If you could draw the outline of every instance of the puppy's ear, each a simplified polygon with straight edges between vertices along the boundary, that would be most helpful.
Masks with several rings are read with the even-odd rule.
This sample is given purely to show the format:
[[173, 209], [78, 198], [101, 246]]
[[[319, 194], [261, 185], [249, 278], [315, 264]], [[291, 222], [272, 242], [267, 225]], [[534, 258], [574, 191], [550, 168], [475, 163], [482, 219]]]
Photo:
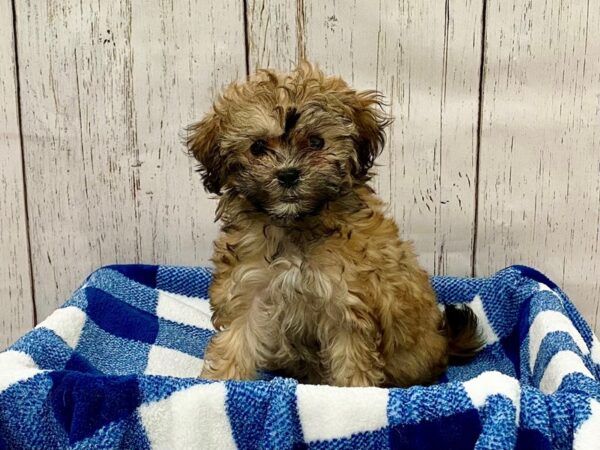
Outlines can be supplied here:
[[357, 155], [357, 164], [354, 175], [360, 179], [368, 178], [368, 172], [383, 149], [385, 142], [385, 128], [392, 122], [392, 118], [388, 116], [384, 109], [383, 97], [376, 91], [363, 91], [356, 93], [352, 105], [354, 122], [357, 129], [358, 135], [355, 140], [355, 144]]
[[189, 153], [200, 162], [200, 167], [199, 171], [201, 175], [205, 189], [209, 192], [215, 194], [220, 194], [223, 181], [223, 177], [224, 163], [220, 153], [219, 140], [219, 121], [215, 113], [210, 113], [200, 121], [187, 127], [187, 135], [186, 142]]

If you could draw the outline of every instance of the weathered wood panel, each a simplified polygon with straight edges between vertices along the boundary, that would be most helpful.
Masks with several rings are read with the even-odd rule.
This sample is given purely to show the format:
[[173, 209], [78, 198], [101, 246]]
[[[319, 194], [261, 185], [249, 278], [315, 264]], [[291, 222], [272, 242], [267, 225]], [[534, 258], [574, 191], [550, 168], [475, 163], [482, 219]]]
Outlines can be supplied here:
[[476, 262], [476, 273], [483, 276], [509, 264], [520, 263], [536, 266], [564, 286], [585, 317], [600, 331], [599, 303], [600, 285], [600, 41], [595, 37], [600, 26], [600, 2], [550, 0], [534, 2], [509, 1], [488, 2], [486, 53], [480, 163], [480, 200]]
[[396, 120], [389, 132], [389, 142], [380, 160], [375, 185], [379, 193], [390, 205], [390, 210], [403, 229], [403, 236], [414, 241], [422, 261], [428, 269], [437, 274], [470, 274], [475, 204], [475, 177], [482, 22], [482, 0], [463, 0], [443, 3], [432, 1], [423, 2], [354, 0], [350, 2], [305, 0], [302, 18], [306, 56], [331, 73], [340, 74], [357, 88], [377, 88], [385, 94], [390, 103], [390, 109]]
[[22, 96], [23, 145], [26, 155], [32, 260], [38, 319], [42, 320], [80, 284], [87, 273], [103, 264], [138, 260], [140, 256], [139, 212], [136, 208], [136, 147], [131, 96], [130, 12], [124, 2], [42, 2], [32, 1], [16, 3]]
[[53, 2], [17, 1], [21, 85], [23, 94], [23, 136], [26, 159], [34, 282], [40, 321], [48, 314], [97, 266], [115, 262], [206, 263], [215, 229], [212, 220], [213, 204], [208, 201], [180, 142], [180, 129], [207, 108], [209, 99], [217, 87], [244, 72], [244, 50], [242, 4], [234, 0], [206, 3], [198, 0], [186, 3], [170, 1], [151, 4], [136, 1], [118, 2], [77, 2], [73, 0], [61, 0]]
[[214, 222], [215, 202], [205, 193], [194, 161], [186, 155], [182, 140], [184, 128], [202, 117], [208, 110], [213, 100], [226, 84], [245, 77], [245, 56], [243, 4], [237, 0], [178, 2], [150, 2], [135, 0], [133, 4], [132, 46], [133, 102], [138, 159], [139, 184], [137, 188], [136, 205], [140, 215], [138, 227], [142, 242], [140, 247], [142, 261], [189, 265], [208, 264], [218, 227]]
[[[600, 6], [594, 2], [551, 0], [534, 3], [488, 1], [482, 112], [480, 172], [476, 173], [483, 0], [425, 1], [364, 0], [320, 2], [315, 0], [237, 1], [86, 2], [25, 0], [16, 2], [24, 158], [27, 184], [34, 285], [40, 320], [64, 300], [89, 271], [105, 263], [138, 261], [183, 264], [206, 264], [217, 228], [212, 222], [214, 203], [207, 199], [179, 140], [183, 126], [201, 116], [222, 85], [258, 67], [291, 68], [302, 55], [360, 88], [377, 88], [386, 95], [395, 118], [374, 184], [403, 228], [405, 237], [414, 240], [423, 262], [434, 273], [485, 275], [514, 262], [535, 265], [564, 285], [586, 317], [600, 332], [600, 247], [600, 44], [593, 37], [600, 24]], [[33, 319], [18, 121], [11, 6], [8, 0], [0, 0], [0, 100], [0, 255], [13, 262], [0, 269], [0, 348], [32, 325]]]
[[18, 99], [14, 42], [12, 5], [10, 0], [0, 0], [0, 212], [0, 303], [0, 352], [33, 325], [34, 319], [33, 301], [31, 289], [30, 270], [27, 241], [26, 213], [21, 146], [18, 118]]
[[303, 56], [303, 45], [302, 0], [247, 0], [247, 35], [249, 66], [251, 72], [261, 68], [274, 68], [280, 70], [289, 70], [295, 66], [299, 58]]

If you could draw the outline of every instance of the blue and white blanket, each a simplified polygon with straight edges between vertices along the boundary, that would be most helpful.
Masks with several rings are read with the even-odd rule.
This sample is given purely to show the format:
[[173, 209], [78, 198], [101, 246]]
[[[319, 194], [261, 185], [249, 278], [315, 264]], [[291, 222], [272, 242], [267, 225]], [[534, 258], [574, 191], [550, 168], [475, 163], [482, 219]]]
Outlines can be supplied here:
[[469, 303], [479, 317], [488, 343], [482, 353], [468, 366], [452, 367], [439, 385], [406, 389], [348, 388], [302, 385], [293, 380], [279, 378], [253, 382], [206, 382], [195, 377], [200, 373], [204, 348], [213, 333], [206, 296], [212, 273], [206, 268], [124, 265], [105, 267], [93, 273], [69, 301], [0, 356], [0, 449], [83, 449], [128, 448], [179, 449], [201, 448], [290, 449], [367, 448], [500, 449], [600, 448], [600, 344], [572, 304], [556, 285], [535, 270], [520, 266], [509, 267], [490, 278], [477, 279], [434, 277], [433, 282], [441, 303]]

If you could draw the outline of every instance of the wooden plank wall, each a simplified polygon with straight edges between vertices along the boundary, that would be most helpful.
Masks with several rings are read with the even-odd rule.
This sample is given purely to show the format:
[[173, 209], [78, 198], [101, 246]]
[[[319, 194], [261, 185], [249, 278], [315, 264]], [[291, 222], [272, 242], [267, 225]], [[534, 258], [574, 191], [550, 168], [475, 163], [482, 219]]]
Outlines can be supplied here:
[[44, 2], [0, 0], [0, 186], [0, 258], [11, 263], [0, 266], [0, 348], [11, 342], [37, 319], [42, 321], [95, 267], [116, 262], [206, 264], [217, 228], [213, 221], [214, 201], [207, 198], [180, 141], [184, 125], [200, 118], [222, 86], [260, 67], [290, 68], [303, 56], [361, 88], [378, 88], [387, 96], [390, 112], [396, 117], [374, 183], [407, 237], [414, 240], [424, 265], [435, 274], [486, 275], [514, 262], [537, 266], [563, 285], [591, 324], [599, 331], [600, 105], [600, 43], [593, 37], [600, 24], [600, 6], [593, 2], [557, 0], [530, 3], [513, 0], [379, 1], [254, 0], [79, 2], [68, 0]]
[[24, 184], [20, 134], [19, 128], [17, 68], [15, 54], [15, 36], [13, 32], [13, 18], [11, 0], [0, 0], [0, 262], [0, 351], [34, 325], [34, 312], [31, 285]]
[[600, 2], [557, 0], [530, 2], [504, 0], [489, 2], [487, 13], [479, 181], [479, 207], [475, 273], [486, 274], [506, 265], [520, 263], [538, 267], [563, 287], [596, 331], [600, 331], [599, 301], [600, 297], [600, 41], [593, 37], [600, 28]]
[[23, 145], [25, 153], [35, 300], [40, 320], [60, 304], [92, 269], [115, 262], [157, 262], [187, 264], [206, 263], [216, 231], [212, 217], [213, 203], [206, 198], [193, 165], [181, 144], [180, 133], [183, 126], [197, 119], [223, 85], [245, 74], [244, 18], [242, 4], [237, 0], [213, 1], [208, 11], [201, 0], [189, 3], [128, 1], [86, 2], [62, 0], [53, 2], [16, 2], [18, 34], [29, 38], [19, 40], [18, 50], [22, 91]]

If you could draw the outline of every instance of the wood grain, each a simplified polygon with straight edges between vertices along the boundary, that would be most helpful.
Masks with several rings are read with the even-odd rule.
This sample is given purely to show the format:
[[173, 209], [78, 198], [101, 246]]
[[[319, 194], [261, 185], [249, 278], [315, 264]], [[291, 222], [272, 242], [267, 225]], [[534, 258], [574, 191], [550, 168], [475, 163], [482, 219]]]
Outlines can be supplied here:
[[[423, 1], [393, 0], [255, 0], [79, 2], [73, 0], [15, 1], [18, 49], [14, 52], [12, 2], [0, 0], [0, 233], [0, 256], [9, 263], [0, 265], [0, 349], [34, 324], [33, 288], [40, 321], [65, 300], [89, 272], [102, 265], [118, 262], [207, 264], [217, 227], [213, 222], [214, 202], [208, 199], [181, 142], [183, 126], [200, 118], [223, 85], [262, 66], [288, 70], [303, 56], [361, 89], [377, 88], [387, 96], [390, 112], [396, 117], [373, 183], [402, 227], [404, 237], [415, 241], [423, 263], [435, 274], [486, 275], [514, 262], [536, 266], [564, 286], [587, 320], [600, 332], [600, 44], [595, 35], [600, 26], [600, 3], [587, 1], [545, 0], [534, 2], [488, 0], [484, 27], [484, 0]], [[22, 143], [19, 134], [18, 102], [21, 106]], [[28, 257], [28, 235], [30, 239], [32, 274]]]
[[34, 314], [27, 240], [26, 211], [21, 146], [18, 117], [18, 96], [16, 70], [16, 59], [14, 41], [12, 5], [10, 0], [0, 0], [0, 211], [0, 293], [0, 352], [4, 349], [34, 324]]
[[22, 1], [17, 3], [19, 53], [22, 59], [20, 77], [23, 88], [23, 127], [27, 177], [31, 182], [29, 192], [30, 228], [36, 298], [40, 321], [62, 302], [90, 271], [102, 265], [117, 262], [206, 264], [215, 227], [212, 223], [213, 205], [207, 199], [180, 142], [180, 130], [207, 108], [212, 95], [219, 86], [244, 72], [244, 50], [242, 5], [234, 0], [206, 3], [199, 0], [187, 3], [167, 1], [152, 5], [138, 1], [116, 2], [76, 2], [72, 0], [58, 0], [53, 2]]
[[248, 0], [247, 13], [248, 47], [249, 65], [252, 72], [260, 68], [272, 68], [284, 71], [292, 69], [296, 64], [303, 51], [302, 23], [298, 23], [302, 19], [301, 0]]
[[196, 164], [187, 154], [181, 139], [184, 127], [200, 119], [208, 110], [213, 100], [226, 84], [245, 77], [244, 24], [242, 2], [234, 0], [208, 2], [197, 0], [189, 3], [173, 1], [167, 2], [149, 2], [138, 0], [133, 2], [132, 50], [133, 104], [137, 147], [139, 154], [136, 170], [139, 174], [136, 190], [136, 207], [140, 215], [138, 228], [141, 238], [141, 260], [145, 262], [192, 265], [207, 264], [212, 253], [212, 244], [219, 228], [214, 222], [215, 201], [204, 191], [199, 174], [195, 172]]
[[482, 2], [466, 0], [445, 3], [445, 8], [438, 2], [381, 1], [323, 2], [304, 0], [304, 17], [306, 56], [331, 73], [338, 74], [358, 88], [377, 88], [385, 94], [390, 103], [389, 109], [396, 119], [389, 132], [389, 143], [379, 161], [378, 176], [375, 181], [378, 192], [390, 204], [390, 210], [403, 229], [404, 237], [413, 240], [425, 266], [435, 274], [470, 275], [474, 219], [475, 178], [480, 63], [482, 30], [481, 26]]
[[478, 232], [476, 271], [479, 275], [489, 274], [506, 265], [518, 263], [536, 266], [564, 287], [585, 317], [599, 333], [600, 253], [600, 41], [595, 37], [600, 26], [600, 2], [548, 0], [539, 2], [509, 1], [490, 2], [488, 14], [481, 145]]

